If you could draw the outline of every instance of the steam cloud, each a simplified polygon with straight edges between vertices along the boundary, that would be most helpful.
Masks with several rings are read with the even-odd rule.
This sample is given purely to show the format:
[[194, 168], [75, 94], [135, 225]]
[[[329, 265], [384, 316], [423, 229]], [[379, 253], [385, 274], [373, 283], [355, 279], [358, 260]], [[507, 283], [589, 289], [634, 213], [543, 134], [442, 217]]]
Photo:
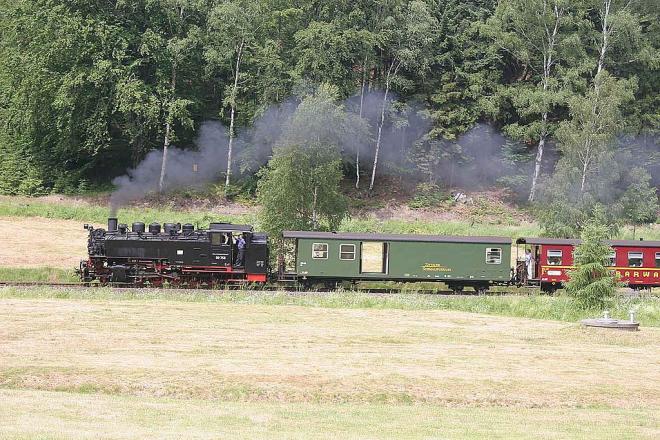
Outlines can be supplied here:
[[[346, 160], [354, 159], [359, 148], [361, 170], [371, 170], [377, 128], [380, 118], [383, 95], [380, 91], [364, 95], [360, 119], [360, 96], [354, 96], [343, 103], [350, 117], [341, 119], [329, 113], [319, 115], [308, 121], [296, 119], [296, 110], [301, 103], [295, 98], [269, 108], [255, 120], [251, 128], [241, 132], [234, 140], [234, 168], [253, 172], [266, 163], [283, 136], [303, 143], [307, 140], [320, 139], [338, 146]], [[508, 161], [503, 153], [512, 146], [524, 150], [524, 146], [514, 145], [489, 124], [480, 123], [454, 141], [444, 141], [458, 156], [441, 162], [434, 173], [446, 185], [468, 189], [489, 187], [501, 177], [530, 175], [533, 163], [521, 164]], [[196, 149], [185, 150], [174, 147], [169, 148], [164, 186], [165, 191], [176, 188], [201, 186], [222, 176], [226, 170], [226, 159], [228, 144], [228, 131], [217, 119], [202, 123], [195, 143]], [[414, 164], [408, 160], [410, 151], [416, 143], [426, 141], [433, 122], [426, 116], [422, 105], [398, 103], [393, 95], [388, 106], [386, 122], [383, 129], [379, 162], [379, 174], [394, 170], [409, 171], [412, 179], [420, 180]], [[117, 189], [109, 198], [113, 214], [121, 206], [158, 189], [163, 153], [159, 149], [150, 152], [138, 166], [112, 181]], [[557, 160], [556, 151], [549, 145], [544, 168], [549, 169]], [[634, 142], [637, 149], [657, 149], [657, 143], [646, 140]], [[370, 135], [362, 137], [355, 136], [357, 124], [368, 124]], [[364, 172], [365, 183], [369, 176]]]

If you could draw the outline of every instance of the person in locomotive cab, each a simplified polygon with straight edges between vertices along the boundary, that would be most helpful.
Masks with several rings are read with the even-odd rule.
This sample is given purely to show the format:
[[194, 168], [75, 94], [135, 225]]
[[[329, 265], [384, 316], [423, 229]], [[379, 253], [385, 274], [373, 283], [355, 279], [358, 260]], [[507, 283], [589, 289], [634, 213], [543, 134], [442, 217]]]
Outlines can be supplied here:
[[236, 241], [236, 245], [238, 250], [237, 255], [235, 262], [235, 266], [238, 267], [242, 267], [244, 266], [244, 262], [246, 242], [244, 236], [244, 234], [240, 234], [237, 239]]
[[534, 277], [534, 259], [532, 253], [530, 249], [525, 250], [525, 263], [527, 270], [528, 279], [533, 279]]

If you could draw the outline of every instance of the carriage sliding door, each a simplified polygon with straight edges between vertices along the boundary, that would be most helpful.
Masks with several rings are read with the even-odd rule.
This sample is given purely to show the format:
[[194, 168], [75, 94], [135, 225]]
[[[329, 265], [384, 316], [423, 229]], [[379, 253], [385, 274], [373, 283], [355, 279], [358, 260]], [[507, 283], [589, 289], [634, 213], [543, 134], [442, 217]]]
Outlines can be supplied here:
[[388, 252], [389, 248], [388, 243], [380, 242], [361, 242], [361, 264], [360, 273], [381, 273], [385, 274], [388, 273]]

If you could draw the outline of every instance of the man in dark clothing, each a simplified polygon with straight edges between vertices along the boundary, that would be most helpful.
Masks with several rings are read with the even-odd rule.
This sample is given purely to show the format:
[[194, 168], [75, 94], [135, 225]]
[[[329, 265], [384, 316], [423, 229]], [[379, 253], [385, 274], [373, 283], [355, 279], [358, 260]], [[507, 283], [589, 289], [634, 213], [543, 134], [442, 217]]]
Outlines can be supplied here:
[[246, 242], [243, 236], [243, 234], [240, 234], [236, 242], [237, 248], [238, 250], [236, 259], [235, 264], [236, 267], [243, 267], [244, 265], [244, 258], [245, 252]]

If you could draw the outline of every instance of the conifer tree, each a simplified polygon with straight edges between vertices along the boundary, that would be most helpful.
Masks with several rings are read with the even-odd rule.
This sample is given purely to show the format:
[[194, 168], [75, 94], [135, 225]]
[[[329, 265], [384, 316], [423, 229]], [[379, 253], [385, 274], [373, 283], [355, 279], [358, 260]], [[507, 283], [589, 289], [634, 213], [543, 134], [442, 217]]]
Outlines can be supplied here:
[[595, 213], [594, 217], [587, 223], [582, 232], [582, 242], [574, 250], [574, 262], [576, 269], [570, 272], [570, 280], [566, 286], [566, 292], [575, 299], [578, 306], [585, 309], [603, 308], [615, 293], [618, 283], [615, 273], [606, 264], [613, 250], [605, 241], [608, 237], [608, 227], [602, 223], [602, 215]]

